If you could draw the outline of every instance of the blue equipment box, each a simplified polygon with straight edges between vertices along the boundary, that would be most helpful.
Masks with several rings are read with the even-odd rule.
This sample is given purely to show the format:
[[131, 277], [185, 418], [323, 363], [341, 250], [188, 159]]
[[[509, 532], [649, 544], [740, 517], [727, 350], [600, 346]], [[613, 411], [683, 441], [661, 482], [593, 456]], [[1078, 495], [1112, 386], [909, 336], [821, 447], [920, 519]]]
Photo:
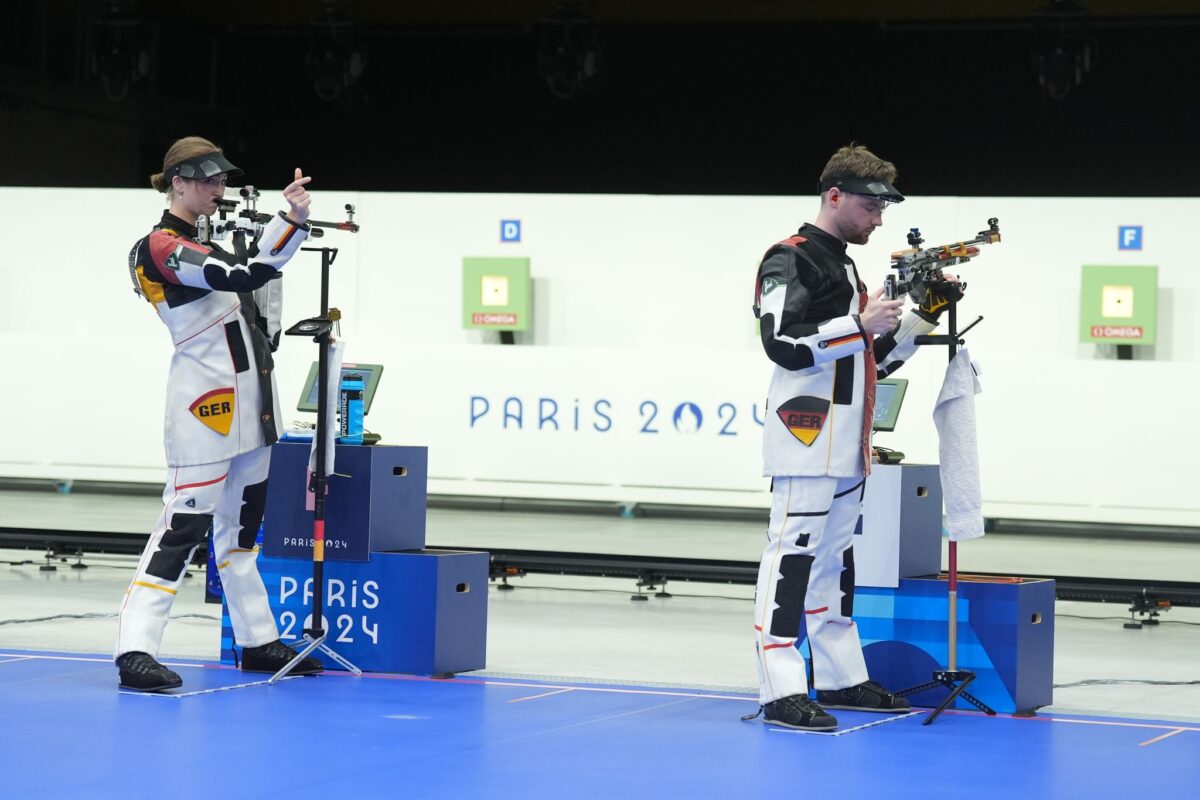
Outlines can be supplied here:
[[[428, 451], [425, 447], [337, 445], [335, 449], [335, 475], [329, 476], [325, 518], [325, 560], [329, 561], [367, 561], [374, 552], [423, 549], [425, 542], [427, 473]], [[263, 554], [272, 557], [312, 559], [313, 513], [307, 509], [309, 444], [282, 442], [273, 445], [264, 522]]]
[[[996, 711], [1004, 713], [1030, 712], [1053, 702], [1053, 670], [1055, 581], [1046, 579], [976, 579], [960, 577], [958, 582], [957, 667], [973, 671], [977, 677], [965, 690]], [[946, 668], [949, 656], [947, 581], [935, 578], [902, 579], [897, 589], [859, 589], [855, 595], [856, 617], [870, 676], [893, 690], [929, 682], [933, 671]], [[948, 690], [937, 688], [908, 697], [915, 706], [936, 706], [944, 700]], [[960, 697], [955, 708], [975, 708]]]
[[[488, 553], [441, 550], [421, 550], [405, 552], [376, 552], [368, 562], [324, 562], [326, 591], [324, 612], [328, 646], [364, 671], [426, 675], [443, 675], [484, 668], [486, 656], [487, 606], [489, 557]], [[310, 561], [259, 556], [258, 564], [283, 641], [295, 647], [303, 642], [303, 630], [310, 624], [312, 600], [312, 567]], [[226, 606], [222, 622], [221, 661], [233, 664], [233, 634]], [[314, 653], [330, 669], [342, 669], [318, 651]]]
[[[1052, 703], [1055, 584], [1054, 580], [1006, 578], [982, 579], [959, 577], [958, 589], [958, 668], [973, 671], [977, 676], [965, 690], [996, 711], [1004, 713], [1029, 712]], [[943, 578], [901, 578], [899, 588], [858, 587], [855, 592], [854, 613], [870, 677], [893, 691], [930, 682], [933, 671], [948, 667], [948, 616], [947, 581]], [[916, 706], [938, 706], [945, 698], [949, 690], [936, 688], [907, 697]], [[975, 708], [960, 697], [954, 708]], [[804, 657], [810, 657], [806, 640], [802, 640]]]

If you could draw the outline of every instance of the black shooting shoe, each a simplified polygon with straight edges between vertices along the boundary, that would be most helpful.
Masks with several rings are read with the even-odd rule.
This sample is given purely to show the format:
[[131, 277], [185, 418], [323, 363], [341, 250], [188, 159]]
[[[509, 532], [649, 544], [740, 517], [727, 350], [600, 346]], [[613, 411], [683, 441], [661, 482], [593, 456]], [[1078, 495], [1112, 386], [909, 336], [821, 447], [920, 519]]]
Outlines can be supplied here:
[[[275, 674], [299, 654], [278, 639], [267, 644], [256, 647], [242, 647], [241, 671], [246, 672]], [[288, 675], [309, 675], [321, 672], [324, 668], [318, 660], [308, 656], [290, 671]]]
[[911, 707], [908, 700], [895, 694], [877, 683], [869, 680], [856, 686], [838, 690], [817, 690], [817, 701], [830, 708], [872, 712], [893, 713], [909, 711]]
[[813, 731], [830, 731], [836, 728], [837, 720], [806, 695], [793, 695], [763, 705], [764, 723], [795, 729]]
[[182, 687], [182, 679], [178, 674], [162, 665], [147, 653], [134, 651], [125, 653], [116, 659], [120, 678], [119, 688], [144, 692], [157, 692]]

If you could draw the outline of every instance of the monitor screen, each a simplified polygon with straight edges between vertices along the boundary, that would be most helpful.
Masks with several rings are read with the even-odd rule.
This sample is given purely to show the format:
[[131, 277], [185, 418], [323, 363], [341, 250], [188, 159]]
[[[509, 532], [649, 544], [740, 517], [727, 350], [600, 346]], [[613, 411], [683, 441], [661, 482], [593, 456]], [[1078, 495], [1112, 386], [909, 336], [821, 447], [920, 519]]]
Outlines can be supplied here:
[[877, 385], [872, 428], [876, 431], [894, 431], [897, 419], [907, 386], [907, 380], [889, 378], [878, 381]]
[[[383, 365], [343, 362], [341, 372], [343, 376], [349, 373], [362, 375], [364, 379], [364, 414], [369, 413], [383, 368]], [[313, 362], [305, 382], [297, 409], [300, 411], [317, 412], [317, 384], [318, 362]]]

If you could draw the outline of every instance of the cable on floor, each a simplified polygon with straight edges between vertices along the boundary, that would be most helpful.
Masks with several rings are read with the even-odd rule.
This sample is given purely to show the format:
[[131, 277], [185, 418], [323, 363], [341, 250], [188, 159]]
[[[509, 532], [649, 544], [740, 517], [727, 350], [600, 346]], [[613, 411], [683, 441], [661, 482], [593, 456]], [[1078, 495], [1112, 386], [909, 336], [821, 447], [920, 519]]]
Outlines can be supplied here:
[[[629, 589], [592, 589], [522, 584], [518, 586], [511, 583], [507, 585], [513, 588], [530, 589], [535, 589], [555, 591], [591, 593], [606, 593], [624, 595], [637, 594]], [[670, 592], [671, 597], [707, 599], [723, 599], [739, 601], [753, 601], [754, 597], [742, 597], [721, 595], [687, 594]], [[645, 597], [653, 597], [653, 593], [646, 593]], [[494, 588], [500, 584], [493, 584]]]
[[[126, 570], [130, 570], [134, 569], [138, 566], [138, 562], [132, 559], [129, 564], [114, 564], [101, 562], [93, 560], [84, 565], [89, 568], [108, 568]], [[0, 565], [5, 565], [17, 567], [22, 566], [42, 566], [45, 560], [27, 560], [20, 561], [0, 561]], [[69, 561], [64, 558], [60, 558], [56, 557], [52, 565], [56, 567], [61, 567], [64, 571], [69, 569]], [[70, 556], [70, 558], [75, 558], [75, 556]]]
[[[1055, 613], [1055, 618], [1069, 618], [1091, 620], [1109, 621], [1109, 620], [1126, 622], [1130, 621], [1131, 617], [1104, 616], [1106, 617], [1059, 613]], [[1195, 626], [1200, 626], [1200, 622], [1195, 622], [1183, 620], [1167, 619], [1158, 619], [1158, 624], [1175, 624]]]
[[[0, 620], [0, 625], [21, 624], [26, 624], [68, 619], [93, 619], [114, 618], [118, 616], [116, 612], [92, 612], [81, 614], [60, 614], [37, 618]], [[170, 619], [196, 618], [212, 621], [220, 621], [220, 617], [210, 615], [193, 613], [170, 616]]]
[[1171, 681], [1146, 679], [1086, 679], [1079, 681], [1062, 684], [1054, 684], [1053, 688], [1057, 689], [1064, 688], [1072, 688], [1084, 686], [1111, 685], [1150, 685], [1173, 686], [1200, 685], [1200, 680]]

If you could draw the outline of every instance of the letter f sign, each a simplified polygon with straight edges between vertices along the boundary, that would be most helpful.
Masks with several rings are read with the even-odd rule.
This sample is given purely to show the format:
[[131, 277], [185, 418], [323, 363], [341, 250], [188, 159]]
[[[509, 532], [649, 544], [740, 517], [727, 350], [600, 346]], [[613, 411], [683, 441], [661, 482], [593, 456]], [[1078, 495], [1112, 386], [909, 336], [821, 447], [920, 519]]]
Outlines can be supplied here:
[[1143, 227], [1139, 225], [1137, 226], [1119, 226], [1119, 250], [1142, 250], [1142, 239]]

